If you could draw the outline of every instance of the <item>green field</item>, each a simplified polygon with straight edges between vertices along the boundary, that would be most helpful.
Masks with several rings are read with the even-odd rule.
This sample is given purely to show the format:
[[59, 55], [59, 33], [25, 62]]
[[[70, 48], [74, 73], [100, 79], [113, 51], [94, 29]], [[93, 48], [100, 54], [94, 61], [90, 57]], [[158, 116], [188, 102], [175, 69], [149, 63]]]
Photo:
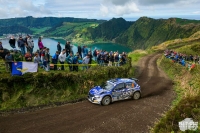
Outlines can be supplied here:
[[40, 34], [45, 31], [51, 28], [52, 27], [44, 27], [40, 28], [36, 27], [38, 28], [30, 28], [31, 32], [32, 30], [34, 34]]

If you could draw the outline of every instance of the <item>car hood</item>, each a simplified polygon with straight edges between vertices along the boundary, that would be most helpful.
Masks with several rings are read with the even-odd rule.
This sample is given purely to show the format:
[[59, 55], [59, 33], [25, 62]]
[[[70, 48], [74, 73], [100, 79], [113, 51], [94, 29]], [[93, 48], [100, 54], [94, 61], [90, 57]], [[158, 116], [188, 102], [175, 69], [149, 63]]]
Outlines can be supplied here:
[[90, 91], [89, 90], [90, 94], [94, 95], [98, 95], [106, 91], [107, 90], [105, 90], [99, 86], [97, 86], [93, 87]]

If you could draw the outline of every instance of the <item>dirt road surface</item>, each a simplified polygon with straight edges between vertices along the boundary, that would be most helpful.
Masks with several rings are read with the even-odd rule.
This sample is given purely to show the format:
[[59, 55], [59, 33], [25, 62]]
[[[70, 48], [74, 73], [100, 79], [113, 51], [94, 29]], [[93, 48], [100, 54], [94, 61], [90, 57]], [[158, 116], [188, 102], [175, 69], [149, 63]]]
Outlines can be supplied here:
[[172, 83], [163, 72], [157, 67], [156, 61], [162, 54], [154, 54], [142, 58], [139, 63], [138, 76], [140, 86], [141, 84], [142, 94], [142, 98], [138, 100], [128, 100], [124, 101], [116, 102], [108, 106], [102, 106], [93, 104], [87, 101], [83, 101], [78, 103], [68, 104], [57, 107], [30, 112], [15, 114], [4, 116], [0, 116], [0, 133], [119, 133], [145, 133], [149, 132], [149, 127], [153, 125], [155, 121], [161, 117], [160, 115], [169, 108], [169, 106], [174, 97], [174, 94], [172, 90]]

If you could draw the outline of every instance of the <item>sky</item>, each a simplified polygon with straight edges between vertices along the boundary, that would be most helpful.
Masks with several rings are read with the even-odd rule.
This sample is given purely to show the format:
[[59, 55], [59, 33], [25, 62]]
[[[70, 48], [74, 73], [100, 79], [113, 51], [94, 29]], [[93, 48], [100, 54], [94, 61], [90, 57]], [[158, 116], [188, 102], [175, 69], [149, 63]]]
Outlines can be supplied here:
[[57, 17], [72, 17], [77, 18], [100, 19], [104, 19], [109, 20], [109, 19], [122, 17], [127, 20], [135, 20], [141, 17], [145, 16], [155, 18], [166, 18], [175, 17], [200, 20], [200, 0], [0, 0], [0, 19], [31, 16], [36, 17], [50, 17], [48, 16]]

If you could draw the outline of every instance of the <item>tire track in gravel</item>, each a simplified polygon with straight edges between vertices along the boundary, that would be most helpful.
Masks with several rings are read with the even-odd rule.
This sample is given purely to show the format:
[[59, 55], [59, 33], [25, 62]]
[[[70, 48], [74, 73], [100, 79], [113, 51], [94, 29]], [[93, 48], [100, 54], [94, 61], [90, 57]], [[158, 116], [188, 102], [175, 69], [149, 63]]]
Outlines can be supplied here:
[[0, 116], [0, 133], [69, 133], [103, 133], [101, 132], [110, 133], [122, 132], [125, 133], [143, 133], [149, 132], [148, 127], [153, 125], [157, 118], [160, 118], [160, 114], [167, 110], [170, 104], [174, 97], [174, 94], [172, 90], [172, 83], [163, 72], [163, 71], [159, 69], [156, 62], [160, 55], [161, 54], [152, 54], [154, 55], [149, 55], [141, 59], [138, 64], [138, 75], [139, 83], [141, 87], [142, 91], [142, 98], [138, 100], [128, 100], [124, 101], [116, 102], [108, 106], [103, 106], [91, 104], [90, 102], [86, 101], [81, 102], [72, 104], [68, 104], [57, 107], [42, 110], [38, 110], [34, 112], [29, 112], [4, 116]]

